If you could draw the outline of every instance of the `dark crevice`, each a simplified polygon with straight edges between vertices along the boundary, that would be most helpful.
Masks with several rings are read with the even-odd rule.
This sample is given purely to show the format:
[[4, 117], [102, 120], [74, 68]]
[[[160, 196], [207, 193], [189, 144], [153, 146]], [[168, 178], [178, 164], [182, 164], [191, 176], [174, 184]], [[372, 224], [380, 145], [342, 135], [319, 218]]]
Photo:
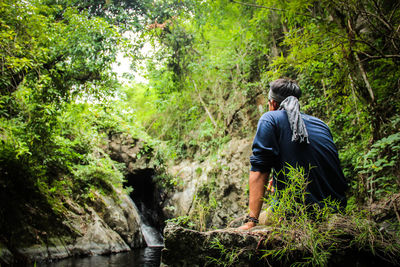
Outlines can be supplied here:
[[160, 207], [161, 200], [160, 191], [155, 183], [153, 178], [155, 174], [154, 169], [144, 169], [142, 170], [137, 170], [133, 175], [132, 173], [128, 174], [127, 179], [125, 186], [129, 186], [133, 188], [133, 190], [130, 194], [130, 196], [136, 205], [142, 215], [147, 221], [150, 225], [162, 232], [164, 225], [164, 221], [165, 219], [163, 215], [161, 205]]

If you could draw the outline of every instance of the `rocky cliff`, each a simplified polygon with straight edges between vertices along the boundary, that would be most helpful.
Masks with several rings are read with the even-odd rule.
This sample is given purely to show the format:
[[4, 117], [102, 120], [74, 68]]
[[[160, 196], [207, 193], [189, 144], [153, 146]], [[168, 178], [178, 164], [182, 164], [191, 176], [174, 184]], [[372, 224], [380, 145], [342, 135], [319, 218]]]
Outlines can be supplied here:
[[163, 210], [167, 217], [191, 216], [200, 223], [203, 230], [207, 228], [214, 227], [219, 228], [227, 226], [227, 224], [235, 219], [244, 215], [246, 211], [248, 201], [246, 191], [248, 181], [249, 167], [249, 158], [251, 154], [251, 140], [233, 138], [220, 149], [216, 154], [208, 156], [203, 162], [185, 160], [176, 165], [171, 166], [168, 170], [169, 174], [177, 180], [177, 185], [176, 190], [170, 193], [166, 199]]
[[[129, 197], [121, 193], [115, 198], [95, 192], [93, 200], [89, 205], [82, 206], [76, 203], [71, 199], [65, 199], [63, 200], [67, 207], [64, 211], [62, 225], [57, 225], [62, 221], [48, 223], [52, 225], [44, 225], [40, 228], [35, 228], [26, 224], [25, 232], [21, 238], [21, 246], [12, 248], [9, 248], [3, 244], [0, 255], [2, 262], [7, 264], [16, 260], [21, 263], [65, 258], [70, 256], [104, 254], [127, 251], [131, 248], [145, 246], [140, 228], [140, 220], [136, 206]], [[34, 235], [36, 242], [29, 242]], [[56, 231], [57, 227], [63, 230]]]

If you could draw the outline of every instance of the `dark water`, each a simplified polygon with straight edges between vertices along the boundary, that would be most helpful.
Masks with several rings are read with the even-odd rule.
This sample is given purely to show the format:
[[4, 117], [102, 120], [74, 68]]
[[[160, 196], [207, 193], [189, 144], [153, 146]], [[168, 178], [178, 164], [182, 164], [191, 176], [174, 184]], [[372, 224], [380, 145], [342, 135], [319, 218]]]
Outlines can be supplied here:
[[142, 266], [149, 267], [160, 267], [161, 247], [148, 247], [143, 249], [135, 249], [129, 252], [120, 253], [108, 255], [101, 255], [88, 257], [76, 258], [69, 258], [49, 263], [42, 263], [35, 265], [42, 267], [101, 267], [105, 266], [114, 267]]

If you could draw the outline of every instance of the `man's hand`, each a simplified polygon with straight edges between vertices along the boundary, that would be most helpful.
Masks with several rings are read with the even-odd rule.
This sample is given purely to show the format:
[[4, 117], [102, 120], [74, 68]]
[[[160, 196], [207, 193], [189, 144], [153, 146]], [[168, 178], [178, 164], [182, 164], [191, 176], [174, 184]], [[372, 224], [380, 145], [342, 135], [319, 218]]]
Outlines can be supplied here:
[[248, 230], [254, 227], [255, 226], [257, 225], [255, 223], [250, 221], [251, 222], [248, 222], [237, 228], [240, 230]]

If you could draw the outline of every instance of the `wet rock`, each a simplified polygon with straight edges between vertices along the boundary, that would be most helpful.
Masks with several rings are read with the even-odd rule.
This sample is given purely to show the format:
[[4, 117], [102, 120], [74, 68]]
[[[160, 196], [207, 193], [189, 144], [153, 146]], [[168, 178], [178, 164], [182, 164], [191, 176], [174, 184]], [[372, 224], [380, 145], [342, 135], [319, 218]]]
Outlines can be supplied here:
[[[65, 258], [73, 255], [72, 252], [74, 248], [72, 245], [64, 245], [61, 237], [57, 243], [58, 244], [52, 244], [49, 242], [48, 246], [38, 245], [34, 245], [29, 247], [21, 248], [17, 249], [18, 253], [23, 256], [30, 261], [42, 261], [48, 259], [56, 260]], [[88, 253], [85, 254], [88, 255]]]
[[[127, 251], [133, 248], [146, 246], [140, 227], [141, 221], [137, 207], [125, 192], [121, 189], [110, 186], [108, 195], [91, 189], [91, 198], [82, 199], [76, 196], [72, 197], [62, 197], [57, 215], [53, 214], [49, 208], [45, 209], [46, 206], [23, 204], [24, 211], [29, 211], [30, 216], [26, 221], [20, 220], [21, 224], [16, 230], [14, 235], [8, 234], [13, 237], [4, 238], [4, 244], [0, 244], [0, 265], [23, 261], [25, 263], [65, 258], [71, 256], [106, 254]], [[109, 137], [104, 144], [103, 150], [109, 154], [111, 158], [125, 164], [128, 168], [128, 172], [133, 174], [142, 170], [152, 168], [153, 164], [151, 160], [151, 149], [147, 148], [143, 141], [137, 140], [128, 135], [116, 134]], [[29, 218], [34, 218], [34, 225]], [[40, 221], [35, 219], [40, 217]]]
[[40, 261], [44, 259], [47, 259], [48, 257], [47, 247], [46, 247], [39, 245], [32, 245], [34, 246], [20, 248], [18, 249], [17, 250], [19, 254], [24, 256], [25, 258], [29, 259], [34, 262], [35, 261]]
[[98, 200], [99, 204], [98, 205], [100, 209], [98, 211], [102, 213], [104, 220], [109, 227], [114, 231], [119, 234], [128, 245], [132, 248], [136, 248], [145, 246], [145, 242], [142, 233], [140, 229], [140, 217], [137, 208], [132, 199], [127, 196], [122, 194], [119, 200], [121, 202], [117, 204], [112, 197], [106, 196], [98, 194]]
[[91, 255], [106, 254], [125, 251], [129, 251], [130, 248], [117, 232], [111, 229], [105, 221], [98, 215], [94, 209], [87, 207], [87, 213], [79, 216], [72, 212], [67, 215], [69, 225], [79, 236], [75, 239], [68, 236], [54, 237], [49, 238], [42, 241], [46, 244], [35, 244], [25, 247], [16, 248], [19, 255], [31, 262], [49, 260], [60, 259], [75, 255]]
[[131, 249], [129, 247], [120, 236], [107, 225], [97, 214], [94, 210], [91, 210], [92, 216], [92, 223], [87, 226], [87, 228], [82, 237], [77, 238], [76, 242], [72, 250], [74, 255], [89, 255], [106, 254], [116, 252], [128, 251]]
[[[119, 190], [114, 188], [116, 195], [115, 197], [102, 195], [98, 192], [93, 192], [96, 199], [89, 204], [93, 207], [87, 206], [83, 207], [70, 199], [64, 200], [67, 209], [64, 214], [65, 218], [63, 222], [64, 226], [74, 233], [74, 236], [65, 236], [53, 237], [49, 236], [38, 241], [41, 243], [17, 248], [18, 257], [26, 259], [29, 262], [60, 259], [72, 256], [94, 255], [114, 253], [128, 251], [132, 248], [143, 247], [145, 243], [140, 227], [140, 218], [136, 207], [130, 198]], [[6, 249], [1, 249], [1, 261], [5, 263], [9, 260], [11, 253]], [[38, 230], [28, 228], [25, 230], [32, 233]]]
[[[164, 240], [165, 246], [162, 252], [162, 262], [163, 266], [273, 266], [291, 266], [295, 265], [338, 266], [399, 266], [400, 258], [398, 254], [389, 253], [388, 246], [399, 244], [395, 239], [392, 245], [389, 238], [380, 244], [374, 244], [374, 251], [367, 245], [362, 247], [354, 241], [360, 233], [349, 218], [335, 216], [330, 226], [336, 225], [336, 229], [341, 229], [318, 245], [321, 240], [314, 239], [310, 245], [310, 233], [304, 232], [304, 229], [296, 228], [291, 229], [268, 226], [257, 226], [248, 231], [243, 231], [232, 228], [202, 232], [191, 230], [172, 224], [168, 224], [164, 231]], [[321, 225], [320, 232], [328, 232], [324, 225]], [[324, 251], [314, 250], [314, 244], [320, 249], [327, 249]]]

